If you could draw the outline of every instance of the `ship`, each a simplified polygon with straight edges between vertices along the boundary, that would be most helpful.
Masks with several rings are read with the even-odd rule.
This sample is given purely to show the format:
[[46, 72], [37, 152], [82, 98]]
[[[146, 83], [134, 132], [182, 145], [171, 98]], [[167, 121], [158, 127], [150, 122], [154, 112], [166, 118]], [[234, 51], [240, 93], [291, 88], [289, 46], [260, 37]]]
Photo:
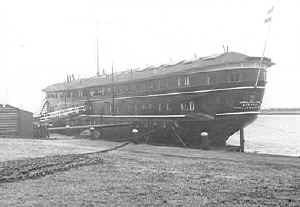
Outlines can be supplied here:
[[[126, 137], [133, 133], [150, 132], [145, 139], [148, 143], [175, 144], [181, 144], [194, 148], [200, 148], [208, 142], [210, 147], [224, 147], [228, 138], [237, 131], [253, 122], [259, 114], [267, 81], [266, 79], [267, 69], [274, 64], [269, 58], [248, 56], [242, 53], [226, 51], [220, 54], [188, 60], [184, 60], [171, 64], [166, 64], [139, 69], [133, 69], [115, 73], [105, 74], [83, 79], [71, 79], [67, 81], [50, 85], [43, 89], [46, 96], [40, 119], [49, 124], [49, 129], [65, 132], [73, 129], [73, 133], [80, 133], [89, 128], [99, 131], [99, 138], [112, 140], [116, 137]], [[207, 138], [202, 138], [203, 132]]]

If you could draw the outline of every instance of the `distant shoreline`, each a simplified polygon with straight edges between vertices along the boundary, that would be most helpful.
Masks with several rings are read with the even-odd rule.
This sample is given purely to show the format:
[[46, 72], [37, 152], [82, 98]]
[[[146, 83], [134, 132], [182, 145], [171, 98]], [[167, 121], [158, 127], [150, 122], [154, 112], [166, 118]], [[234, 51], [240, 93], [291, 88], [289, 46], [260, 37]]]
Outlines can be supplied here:
[[261, 110], [263, 111], [300, 111], [300, 108], [265, 108], [263, 109]]
[[267, 108], [265, 109], [261, 109], [261, 114], [267, 114], [265, 115], [272, 114], [274, 115], [279, 114], [293, 115], [297, 115], [299, 114], [300, 116], [300, 108]]

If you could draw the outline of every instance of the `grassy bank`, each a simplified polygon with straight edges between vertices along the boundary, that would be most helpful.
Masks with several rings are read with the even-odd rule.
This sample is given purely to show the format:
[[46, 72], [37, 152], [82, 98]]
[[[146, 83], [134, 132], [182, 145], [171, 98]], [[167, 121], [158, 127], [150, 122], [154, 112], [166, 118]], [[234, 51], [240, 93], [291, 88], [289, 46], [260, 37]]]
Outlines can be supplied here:
[[300, 206], [300, 158], [265, 155], [235, 153], [219, 151], [207, 151], [169, 147], [162, 147], [143, 145], [130, 145], [121, 149], [103, 154], [101, 158], [103, 162], [94, 165], [84, 166], [77, 168], [73, 168], [67, 171], [59, 172], [35, 179], [0, 184], [0, 206]]

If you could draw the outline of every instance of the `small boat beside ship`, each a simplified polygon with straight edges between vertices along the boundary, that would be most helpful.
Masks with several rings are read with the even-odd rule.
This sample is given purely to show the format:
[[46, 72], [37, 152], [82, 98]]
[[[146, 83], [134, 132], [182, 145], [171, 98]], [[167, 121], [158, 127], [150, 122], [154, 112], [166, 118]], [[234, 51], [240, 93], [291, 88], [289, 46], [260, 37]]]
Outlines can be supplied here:
[[253, 57], [235, 52], [226, 52], [221, 54], [207, 57], [199, 58], [189, 61], [183, 61], [173, 64], [147, 68], [139, 70], [131, 70], [115, 73], [99, 75], [94, 77], [53, 84], [43, 90], [46, 94], [45, 104], [39, 119], [49, 125], [49, 130], [58, 130], [63, 133], [70, 130], [77, 134], [85, 129], [91, 127], [99, 132], [100, 138], [109, 139], [120, 136], [129, 136], [134, 128], [138, 132], [153, 131], [147, 141], [155, 143], [173, 144], [184, 143], [189, 147], [200, 148], [206, 141], [200, 136], [203, 131], [208, 134], [209, 145], [219, 147], [225, 146], [227, 139], [238, 130], [246, 126], [255, 120], [260, 110], [266, 84], [266, 78], [267, 68], [273, 65], [270, 59], [265, 57]]

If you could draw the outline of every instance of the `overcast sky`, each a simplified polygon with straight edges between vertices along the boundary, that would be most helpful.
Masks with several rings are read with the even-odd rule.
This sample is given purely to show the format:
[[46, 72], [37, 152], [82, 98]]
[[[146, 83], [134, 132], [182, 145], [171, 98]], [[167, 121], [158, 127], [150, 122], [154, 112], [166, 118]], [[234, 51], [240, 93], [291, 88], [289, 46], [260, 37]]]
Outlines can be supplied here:
[[98, 35], [100, 50], [100, 67], [109, 72], [113, 61], [115, 70], [122, 70], [150, 65], [157, 65], [183, 59], [189, 59], [196, 55], [200, 57], [223, 52], [222, 45], [228, 45], [230, 50], [256, 56], [261, 56], [267, 28], [264, 22], [268, 10], [275, 4], [270, 36], [266, 53], [276, 64], [268, 71], [268, 82], [263, 107], [300, 107], [300, 96], [298, 92], [300, 88], [299, 56], [300, 40], [300, 3], [296, 0], [279, 1], [275, 0], [229, 0], [225, 1], [217, 0], [187, 0], [181, 1], [169, 0], [165, 1], [159, 0], [144, 1], [138, 0], [117, 1], [77, 0], [12, 0], [0, 2], [0, 103], [6, 103], [35, 112], [39, 110], [43, 96], [41, 90], [50, 84], [64, 81], [67, 74], [73, 74], [77, 77], [88, 77], [96, 74], [96, 41]]

